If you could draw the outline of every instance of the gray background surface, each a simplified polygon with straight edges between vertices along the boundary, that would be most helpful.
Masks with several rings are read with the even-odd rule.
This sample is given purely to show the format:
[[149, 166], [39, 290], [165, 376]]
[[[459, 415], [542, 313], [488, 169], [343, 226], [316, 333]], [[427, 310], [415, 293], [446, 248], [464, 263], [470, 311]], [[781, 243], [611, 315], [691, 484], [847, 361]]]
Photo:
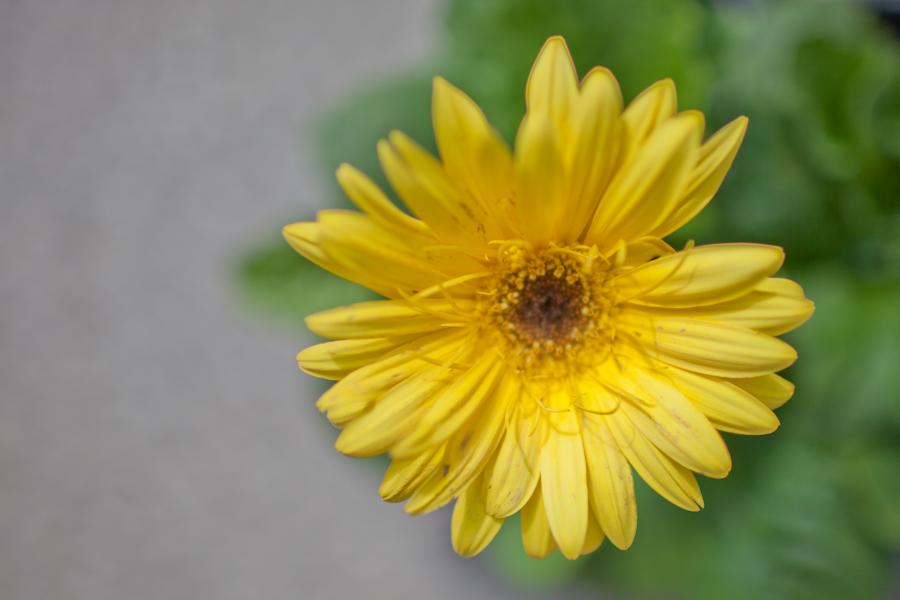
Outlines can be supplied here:
[[333, 451], [333, 437], [313, 406], [313, 392], [295, 365], [299, 340], [262, 328], [244, 315], [229, 288], [229, 269], [240, 251], [305, 208], [321, 206], [308, 150], [300, 144], [301, 125], [355, 85], [423, 59], [434, 45], [435, 0], [0, 0], [0, 598], [7, 600], [279, 599], [296, 598], [512, 598], [478, 566], [451, 553], [448, 512], [412, 519], [377, 497], [378, 473]]

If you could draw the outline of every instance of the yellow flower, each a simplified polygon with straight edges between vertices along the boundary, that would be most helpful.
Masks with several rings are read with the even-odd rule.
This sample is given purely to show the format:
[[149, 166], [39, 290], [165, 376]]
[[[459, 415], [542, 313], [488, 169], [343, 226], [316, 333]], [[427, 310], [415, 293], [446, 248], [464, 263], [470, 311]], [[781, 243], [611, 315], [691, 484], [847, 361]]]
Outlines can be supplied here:
[[472, 100], [441, 78], [434, 79], [433, 118], [440, 161], [397, 130], [378, 144], [378, 155], [389, 181], [415, 218], [399, 210], [371, 180], [347, 164], [337, 169], [338, 182], [362, 211], [320, 211], [316, 223], [296, 223], [283, 230], [289, 243], [307, 259], [388, 298], [322, 312], [306, 319], [310, 330], [334, 341], [310, 347], [297, 356], [306, 373], [338, 381], [316, 404], [341, 431], [335, 448], [356, 458], [389, 453], [393, 459], [379, 492], [386, 501], [408, 501], [405, 511], [420, 515], [457, 500], [452, 519], [452, 546], [463, 556], [475, 555], [491, 541], [505, 518], [521, 510], [523, 541], [529, 556], [542, 559], [558, 548], [570, 560], [596, 549], [605, 537], [622, 550], [632, 544], [637, 520], [631, 467], [658, 493], [691, 512], [704, 505], [694, 473], [720, 479], [728, 474], [732, 461], [718, 430], [750, 435], [772, 432], [780, 423], [772, 411], [790, 398], [794, 386], [774, 373], [794, 363], [796, 351], [776, 337], [807, 320], [814, 309], [797, 283], [772, 277], [784, 261], [782, 248], [753, 244], [720, 244], [674, 250], [662, 240], [701, 211], [718, 189], [742, 140], [748, 120], [741, 116], [703, 142], [704, 116], [696, 111], [677, 112], [675, 86], [669, 79], [652, 85], [624, 109], [619, 85], [607, 68], [593, 68], [580, 83], [563, 38], [548, 39], [534, 65], [526, 87], [527, 110], [511, 153]]

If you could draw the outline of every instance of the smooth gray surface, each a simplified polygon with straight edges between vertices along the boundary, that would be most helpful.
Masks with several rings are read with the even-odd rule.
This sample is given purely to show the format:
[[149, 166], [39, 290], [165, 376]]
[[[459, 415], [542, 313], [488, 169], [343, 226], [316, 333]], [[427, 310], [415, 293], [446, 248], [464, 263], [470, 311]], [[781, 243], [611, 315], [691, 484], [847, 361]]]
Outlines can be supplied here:
[[236, 305], [228, 283], [230, 265], [242, 249], [305, 208], [320, 206], [308, 156], [298, 142], [300, 125], [359, 82], [423, 59], [432, 47], [434, 0], [221, 0], [5, 0], [0, 3], [0, 599], [65, 600], [372, 598], [511, 598], [475, 563], [466, 563], [450, 550], [448, 513], [413, 519], [377, 497], [378, 474], [332, 450], [333, 437], [313, 406], [313, 391], [295, 366], [300, 341], [258, 328]]

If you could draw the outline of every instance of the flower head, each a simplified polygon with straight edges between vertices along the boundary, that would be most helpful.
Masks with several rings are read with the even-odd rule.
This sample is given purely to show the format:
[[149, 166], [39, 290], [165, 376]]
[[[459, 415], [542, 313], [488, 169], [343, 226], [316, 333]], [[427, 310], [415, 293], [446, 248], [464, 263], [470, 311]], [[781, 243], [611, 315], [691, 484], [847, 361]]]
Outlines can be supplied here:
[[308, 317], [310, 330], [332, 340], [299, 353], [300, 368], [313, 375], [338, 381], [316, 404], [342, 432], [335, 445], [340, 452], [360, 457], [389, 453], [393, 459], [379, 492], [386, 501], [407, 501], [406, 512], [421, 515], [456, 500], [452, 523], [453, 547], [465, 557], [488, 545], [505, 518], [521, 510], [524, 547], [531, 557], [544, 558], [558, 547], [568, 559], [595, 550], [605, 537], [622, 550], [632, 544], [637, 520], [631, 467], [659, 494], [688, 511], [704, 505], [694, 473], [720, 479], [728, 474], [732, 461], [718, 430], [746, 434], [768, 434], [780, 424], [772, 411], [790, 398], [794, 386], [774, 373], [794, 363], [796, 351], [775, 336], [802, 324], [814, 310], [797, 283], [772, 277], [784, 261], [780, 247], [752, 244], [719, 244], [674, 250], [662, 239], [700, 212], [718, 189], [741, 143], [748, 120], [741, 116], [703, 142], [704, 116], [696, 111], [677, 112], [674, 84], [668, 79], [652, 85], [624, 109], [618, 84], [608, 69], [594, 68], [579, 82], [563, 38], [550, 37], [535, 62], [526, 87], [527, 110], [511, 153], [472, 100], [441, 78], [434, 79], [433, 119], [440, 160], [396, 130], [378, 144], [379, 159], [391, 185], [415, 217], [400, 211], [371, 180], [347, 164], [338, 168], [337, 181], [362, 211], [321, 211], [316, 222], [287, 225], [284, 236], [299, 253], [323, 267], [388, 298], [327, 311]]

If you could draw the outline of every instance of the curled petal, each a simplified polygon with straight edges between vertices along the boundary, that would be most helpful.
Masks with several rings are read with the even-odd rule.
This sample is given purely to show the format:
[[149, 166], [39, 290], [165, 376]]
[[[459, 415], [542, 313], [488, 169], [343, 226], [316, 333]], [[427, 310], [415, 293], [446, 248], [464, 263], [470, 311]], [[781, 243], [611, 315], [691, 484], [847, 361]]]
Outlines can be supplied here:
[[784, 260], [784, 252], [780, 247], [757, 244], [714, 244], [694, 248], [665, 256], [622, 274], [615, 280], [620, 298], [629, 302], [653, 306], [680, 308], [689, 308], [722, 302], [744, 295], [780, 268]]
[[732, 379], [728, 381], [751, 394], [759, 400], [770, 409], [777, 409], [785, 403], [792, 397], [795, 387], [791, 382], [776, 374], [768, 374], [763, 376], [748, 378]]
[[407, 459], [393, 459], [384, 477], [379, 493], [383, 499], [389, 502], [402, 502], [409, 498], [418, 486], [438, 467], [443, 458], [444, 446], [437, 446], [413, 458]]
[[306, 348], [296, 356], [301, 369], [308, 374], [325, 379], [339, 380], [359, 368], [364, 367], [378, 360], [390, 352], [414, 339], [415, 335], [407, 335], [357, 340], [344, 340], [319, 344]]

